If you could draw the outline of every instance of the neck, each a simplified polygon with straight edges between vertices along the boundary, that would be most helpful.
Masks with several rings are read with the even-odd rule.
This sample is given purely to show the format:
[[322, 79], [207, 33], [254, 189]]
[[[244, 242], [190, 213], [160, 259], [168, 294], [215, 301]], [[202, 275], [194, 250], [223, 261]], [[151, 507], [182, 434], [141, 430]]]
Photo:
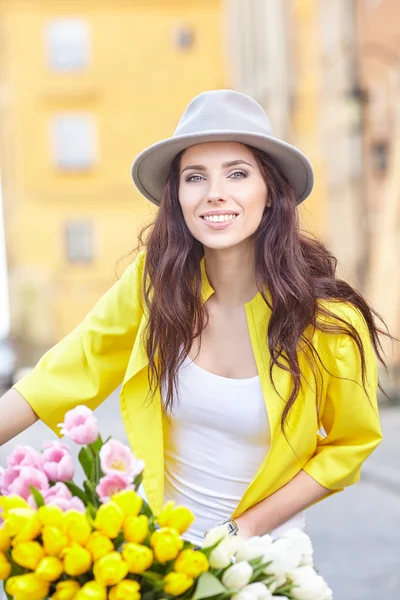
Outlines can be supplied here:
[[212, 286], [215, 292], [215, 298], [219, 304], [229, 307], [233, 307], [242, 305], [249, 301], [256, 295], [257, 291], [255, 276], [255, 267], [254, 244], [244, 244], [220, 250], [205, 248], [205, 262], [207, 275]]

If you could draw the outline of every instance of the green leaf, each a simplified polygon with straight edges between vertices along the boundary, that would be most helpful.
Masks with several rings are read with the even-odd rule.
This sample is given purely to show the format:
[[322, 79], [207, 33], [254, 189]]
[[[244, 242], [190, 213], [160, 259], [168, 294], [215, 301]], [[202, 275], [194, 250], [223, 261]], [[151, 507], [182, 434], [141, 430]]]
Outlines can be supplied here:
[[94, 467], [94, 459], [91, 451], [85, 446], [81, 448], [78, 457], [81, 465], [85, 474], [88, 479], [93, 479]]
[[206, 572], [201, 575], [197, 581], [197, 585], [194, 593], [191, 600], [199, 600], [205, 598], [209, 598], [218, 595], [227, 591], [226, 589], [220, 580], [209, 572]]
[[153, 517], [153, 514], [151, 509], [148, 503], [144, 501], [140, 512], [150, 518], [151, 517]]
[[71, 492], [73, 496], [75, 496], [79, 498], [83, 501], [85, 505], [87, 505], [89, 500], [86, 493], [80, 488], [72, 481], [66, 481], [65, 484]]
[[90, 445], [94, 452], [97, 453], [99, 452], [104, 443], [100, 435], [99, 436], [96, 442], [95, 442]]
[[39, 491], [35, 487], [31, 485], [30, 488], [31, 493], [35, 501], [37, 508], [44, 506], [45, 503], [43, 497]]
[[156, 590], [153, 590], [146, 592], [141, 596], [142, 600], [156, 600]]
[[140, 486], [142, 483], [142, 477], [143, 473], [141, 473], [135, 477], [134, 482], [135, 489], [138, 490]]
[[268, 561], [263, 563], [262, 563], [258, 566], [254, 568], [253, 569], [253, 578], [255, 578], [261, 575], [265, 570], [272, 562], [273, 561]]
[[146, 571], [142, 573], [142, 577], [143, 577], [148, 580], [155, 582], [158, 582], [163, 580], [163, 575], [159, 573], [157, 573], [153, 571]]
[[83, 484], [88, 497], [89, 498], [90, 498], [94, 506], [97, 508], [100, 504], [97, 493], [95, 488], [96, 488], [95, 484], [91, 481], [89, 480], [85, 480]]

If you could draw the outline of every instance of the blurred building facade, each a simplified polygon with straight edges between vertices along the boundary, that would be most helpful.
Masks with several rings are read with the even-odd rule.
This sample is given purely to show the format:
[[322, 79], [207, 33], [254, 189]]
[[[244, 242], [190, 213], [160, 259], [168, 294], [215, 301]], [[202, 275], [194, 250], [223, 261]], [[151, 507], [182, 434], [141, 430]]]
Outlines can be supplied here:
[[[364, 191], [366, 206], [366, 228], [369, 241], [369, 271], [367, 285], [367, 293], [373, 304], [384, 317], [395, 337], [400, 338], [400, 274], [398, 265], [400, 254], [400, 3], [396, 0], [366, 1], [356, 0], [357, 34], [361, 96], [363, 107], [363, 135]], [[394, 348], [394, 359], [400, 366], [400, 349], [398, 343]], [[387, 348], [390, 357], [391, 347], [388, 343]], [[398, 374], [400, 387], [400, 371]]]
[[[183, 110], [193, 96], [207, 89], [230, 87], [253, 96], [267, 110], [275, 134], [300, 147], [313, 162], [316, 178], [315, 191], [299, 211], [305, 228], [324, 238], [340, 262], [339, 274], [367, 294], [389, 320], [393, 334], [400, 336], [398, 290], [388, 302], [385, 285], [400, 286], [397, 272], [388, 282], [385, 267], [398, 255], [394, 213], [400, 202], [396, 196], [397, 150], [398, 64], [394, 48], [399, 39], [400, 5], [397, 0], [134, 0], [96, 0], [0, 0], [0, 153], [6, 225], [11, 304], [11, 333], [34, 359], [77, 324], [112, 282], [115, 263], [135, 245], [140, 225], [151, 218], [152, 208], [132, 187], [129, 175], [131, 161], [142, 148], [172, 133]], [[388, 47], [384, 59], [376, 44]]]
[[221, 3], [217, 1], [155, 0], [116, 1], [96, 0], [0, 0], [0, 154], [11, 306], [11, 335], [18, 342], [22, 362], [31, 364], [48, 348], [78, 324], [98, 299], [115, 280], [114, 274], [117, 261], [136, 246], [138, 229], [152, 217], [151, 205], [136, 192], [130, 180], [130, 166], [137, 153], [151, 143], [170, 135], [188, 101], [204, 89], [226, 87], [221, 31]]

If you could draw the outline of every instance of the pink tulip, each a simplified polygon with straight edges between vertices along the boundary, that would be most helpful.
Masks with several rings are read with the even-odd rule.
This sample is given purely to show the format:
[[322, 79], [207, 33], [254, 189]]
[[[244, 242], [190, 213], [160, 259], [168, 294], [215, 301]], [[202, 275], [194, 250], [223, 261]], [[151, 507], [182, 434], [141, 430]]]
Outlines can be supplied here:
[[44, 442], [43, 446], [45, 449], [41, 457], [41, 466], [50, 481], [67, 481], [72, 480], [74, 473], [74, 463], [68, 446], [58, 441], [51, 442]]
[[67, 412], [65, 415], [64, 423], [58, 425], [61, 429], [61, 434], [65, 435], [71, 439], [76, 443], [81, 445], [92, 444], [97, 440], [99, 435], [97, 421], [93, 413], [88, 407], [81, 405]]
[[44, 500], [46, 505], [50, 504], [55, 505], [62, 509], [64, 511], [71, 509], [74, 509], [80, 512], [85, 512], [85, 506], [83, 502], [78, 498], [72, 495], [70, 491], [64, 483], [58, 482], [53, 486], [46, 491], [43, 495]]
[[137, 475], [143, 471], [144, 465], [143, 461], [136, 458], [129, 447], [117, 440], [111, 439], [101, 447], [99, 455], [100, 457], [101, 468], [104, 474], [122, 474], [131, 482]]
[[3, 471], [1, 476], [0, 485], [0, 491], [2, 495], [10, 495], [10, 487], [14, 480], [18, 478], [20, 473], [20, 469], [10, 467]]
[[9, 487], [9, 493], [18, 495], [27, 500], [31, 493], [30, 486], [34, 486], [36, 488], [42, 493], [49, 488], [49, 484], [48, 479], [44, 472], [34, 467], [22, 467], [17, 478], [16, 477]]
[[16, 469], [20, 469], [26, 466], [40, 469], [40, 454], [33, 448], [29, 446], [16, 445], [7, 460], [8, 466]]
[[130, 479], [121, 473], [111, 473], [113, 474], [108, 474], [101, 478], [99, 483], [96, 489], [96, 491], [102, 503], [109, 501], [111, 498], [111, 496], [120, 491], [128, 489], [134, 489], [134, 485], [130, 484]]

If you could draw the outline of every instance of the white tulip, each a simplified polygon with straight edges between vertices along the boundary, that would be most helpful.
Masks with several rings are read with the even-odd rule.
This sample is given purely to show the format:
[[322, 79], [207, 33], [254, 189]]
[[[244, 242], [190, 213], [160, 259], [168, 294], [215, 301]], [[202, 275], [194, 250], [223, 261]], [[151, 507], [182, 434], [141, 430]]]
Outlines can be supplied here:
[[284, 575], [282, 575], [278, 577], [271, 581], [267, 580], [265, 583], [268, 587], [271, 593], [274, 594], [277, 589], [283, 587], [287, 582], [287, 577]]
[[301, 553], [300, 551], [293, 541], [288, 538], [280, 538], [268, 547], [264, 553], [264, 562], [271, 561], [273, 562], [265, 568], [264, 573], [269, 574], [273, 574], [277, 576], [289, 574], [300, 565], [301, 558]]
[[290, 579], [294, 585], [291, 591], [292, 596], [296, 600], [332, 600], [333, 596], [332, 590], [328, 586], [325, 580], [319, 575], [315, 571], [311, 566], [303, 566], [294, 570], [290, 575]]
[[232, 564], [232, 557], [231, 553], [226, 551], [223, 547], [217, 546], [211, 553], [209, 557], [209, 563], [212, 568], [218, 569], [222, 569], [227, 567]]
[[255, 596], [250, 593], [249, 591], [241, 590], [241, 591], [237, 593], [232, 596], [232, 600], [257, 600]]
[[256, 582], [250, 584], [243, 588], [242, 592], [249, 592], [258, 600], [268, 600], [273, 599], [273, 595], [263, 582]]
[[204, 538], [204, 540], [202, 545], [203, 549], [214, 545], [221, 540], [227, 537], [228, 533], [227, 528], [223, 526], [214, 527], [207, 532]]
[[243, 543], [243, 540], [237, 536], [229, 536], [222, 539], [218, 545], [212, 551], [209, 558], [209, 562], [212, 567], [218, 569], [225, 568], [232, 564], [234, 555], [241, 547]]
[[243, 561], [233, 565], [227, 569], [223, 575], [222, 579], [222, 583], [229, 589], [233, 590], [242, 588], [246, 586], [249, 582], [253, 574], [253, 568], [248, 562]]
[[291, 539], [297, 546], [300, 551], [302, 555], [300, 566], [313, 566], [313, 548], [311, 540], [309, 536], [305, 532], [300, 529], [296, 528], [289, 531], [285, 533], [283, 537]]
[[242, 548], [237, 552], [236, 557], [236, 561], [248, 561], [263, 556], [267, 548], [272, 542], [272, 536], [266, 535], [261, 537], [259, 536], [255, 536], [249, 539], [244, 541]]

